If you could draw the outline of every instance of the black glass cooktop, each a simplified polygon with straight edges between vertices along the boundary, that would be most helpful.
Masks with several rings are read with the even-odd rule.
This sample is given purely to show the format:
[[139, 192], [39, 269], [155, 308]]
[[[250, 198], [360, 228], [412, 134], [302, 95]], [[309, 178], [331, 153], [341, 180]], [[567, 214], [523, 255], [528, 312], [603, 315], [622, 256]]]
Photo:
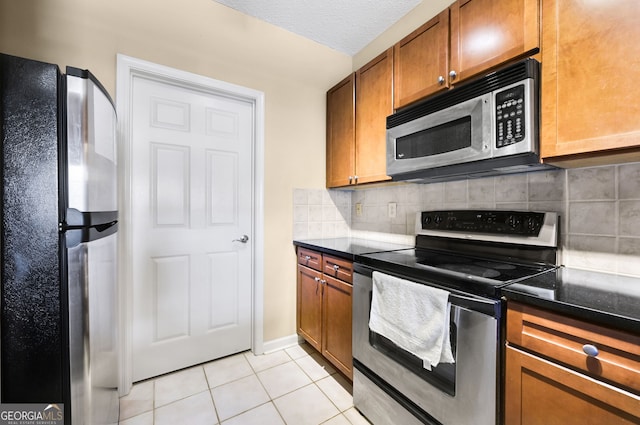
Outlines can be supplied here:
[[417, 252], [416, 265], [419, 267], [430, 267], [460, 274], [467, 278], [472, 277], [498, 281], [502, 283], [515, 281], [532, 276], [549, 269], [551, 267], [526, 265], [507, 262], [501, 262], [479, 258], [455, 255], [424, 251]]
[[554, 270], [556, 266], [544, 265], [520, 264], [515, 262], [499, 261], [494, 261], [482, 258], [421, 249], [411, 249], [398, 251], [363, 254], [357, 257], [357, 261], [384, 271], [407, 275], [424, 280], [428, 280], [440, 277], [446, 281], [445, 285], [468, 290], [472, 292], [494, 295], [498, 293], [496, 289], [534, 276]]

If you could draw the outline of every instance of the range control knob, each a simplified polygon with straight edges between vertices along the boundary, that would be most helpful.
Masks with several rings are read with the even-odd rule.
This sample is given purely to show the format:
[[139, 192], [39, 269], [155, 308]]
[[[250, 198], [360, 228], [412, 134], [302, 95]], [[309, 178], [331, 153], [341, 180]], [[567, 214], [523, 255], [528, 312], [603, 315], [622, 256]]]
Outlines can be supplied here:
[[514, 229], [518, 228], [520, 226], [521, 222], [519, 217], [515, 215], [509, 215], [507, 219], [507, 225]]
[[526, 228], [531, 232], [535, 232], [537, 231], [539, 227], [539, 223], [538, 222], [535, 218], [531, 217], [529, 217], [526, 221]]
[[443, 220], [442, 216], [438, 215], [436, 215], [434, 220], [436, 224], [440, 224]]
[[432, 220], [431, 216], [427, 215], [426, 215], [423, 220], [424, 224], [428, 225], [429, 224], [433, 221]]

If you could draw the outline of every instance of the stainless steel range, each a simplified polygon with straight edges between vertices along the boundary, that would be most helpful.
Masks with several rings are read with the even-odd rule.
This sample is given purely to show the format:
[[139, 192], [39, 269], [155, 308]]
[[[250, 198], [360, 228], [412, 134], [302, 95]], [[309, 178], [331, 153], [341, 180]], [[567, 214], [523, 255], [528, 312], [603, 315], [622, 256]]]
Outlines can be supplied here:
[[[415, 249], [359, 255], [354, 266], [353, 313], [354, 406], [375, 425], [396, 424], [493, 425], [501, 423], [502, 411], [501, 371], [503, 339], [503, 302], [500, 297], [501, 288], [555, 270], [557, 262], [558, 218], [557, 213], [453, 210], [418, 212]], [[434, 349], [445, 354], [430, 361]], [[444, 299], [445, 309], [433, 308]], [[384, 305], [400, 307], [383, 310]], [[428, 339], [434, 330], [436, 339]]]

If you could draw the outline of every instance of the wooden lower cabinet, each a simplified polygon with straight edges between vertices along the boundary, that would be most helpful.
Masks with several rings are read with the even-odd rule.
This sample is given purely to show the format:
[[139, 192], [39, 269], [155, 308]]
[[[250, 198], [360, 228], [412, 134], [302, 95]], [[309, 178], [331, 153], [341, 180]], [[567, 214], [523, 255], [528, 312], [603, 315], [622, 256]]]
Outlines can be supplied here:
[[323, 313], [323, 330], [322, 353], [328, 359], [346, 375], [352, 378], [352, 285], [346, 283], [336, 279], [326, 276], [325, 278], [326, 284], [324, 288], [323, 301], [324, 310]]
[[[352, 290], [351, 279], [352, 275], [351, 262], [338, 258], [299, 248], [298, 253], [297, 280], [297, 332], [302, 337], [336, 367], [344, 375], [352, 379]], [[313, 260], [319, 258], [319, 262]]]
[[[505, 367], [505, 425], [563, 425], [640, 424], [640, 397], [634, 377], [640, 369], [639, 345], [635, 344], [638, 337], [633, 334], [628, 334], [518, 303], [509, 303], [507, 314], [507, 341]], [[598, 348], [599, 353], [591, 358], [582, 351], [585, 343]]]
[[506, 358], [505, 411], [505, 425], [563, 425], [640, 424], [640, 397], [523, 351], [507, 346]]
[[298, 333], [312, 346], [318, 351], [322, 351], [322, 290], [320, 281], [323, 273], [298, 264], [297, 301], [297, 311]]

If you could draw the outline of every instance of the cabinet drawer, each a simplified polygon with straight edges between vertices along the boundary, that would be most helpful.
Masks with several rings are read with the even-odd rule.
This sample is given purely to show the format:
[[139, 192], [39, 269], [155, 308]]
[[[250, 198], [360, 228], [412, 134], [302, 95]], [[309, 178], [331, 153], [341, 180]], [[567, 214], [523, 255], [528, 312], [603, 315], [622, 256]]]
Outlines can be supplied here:
[[[619, 331], [557, 314], [530, 306], [509, 301], [507, 315], [507, 339], [511, 345], [516, 345], [596, 377], [630, 389], [636, 393], [640, 393], [640, 336], [626, 332]], [[594, 351], [592, 357], [585, 353], [589, 350]]]
[[315, 251], [309, 250], [298, 246], [298, 263], [313, 269], [320, 271], [322, 271], [322, 254]]
[[352, 262], [350, 261], [335, 257], [325, 255], [323, 262], [323, 272], [326, 276], [330, 276], [341, 280], [345, 282], [352, 283], [352, 277], [353, 271]]

